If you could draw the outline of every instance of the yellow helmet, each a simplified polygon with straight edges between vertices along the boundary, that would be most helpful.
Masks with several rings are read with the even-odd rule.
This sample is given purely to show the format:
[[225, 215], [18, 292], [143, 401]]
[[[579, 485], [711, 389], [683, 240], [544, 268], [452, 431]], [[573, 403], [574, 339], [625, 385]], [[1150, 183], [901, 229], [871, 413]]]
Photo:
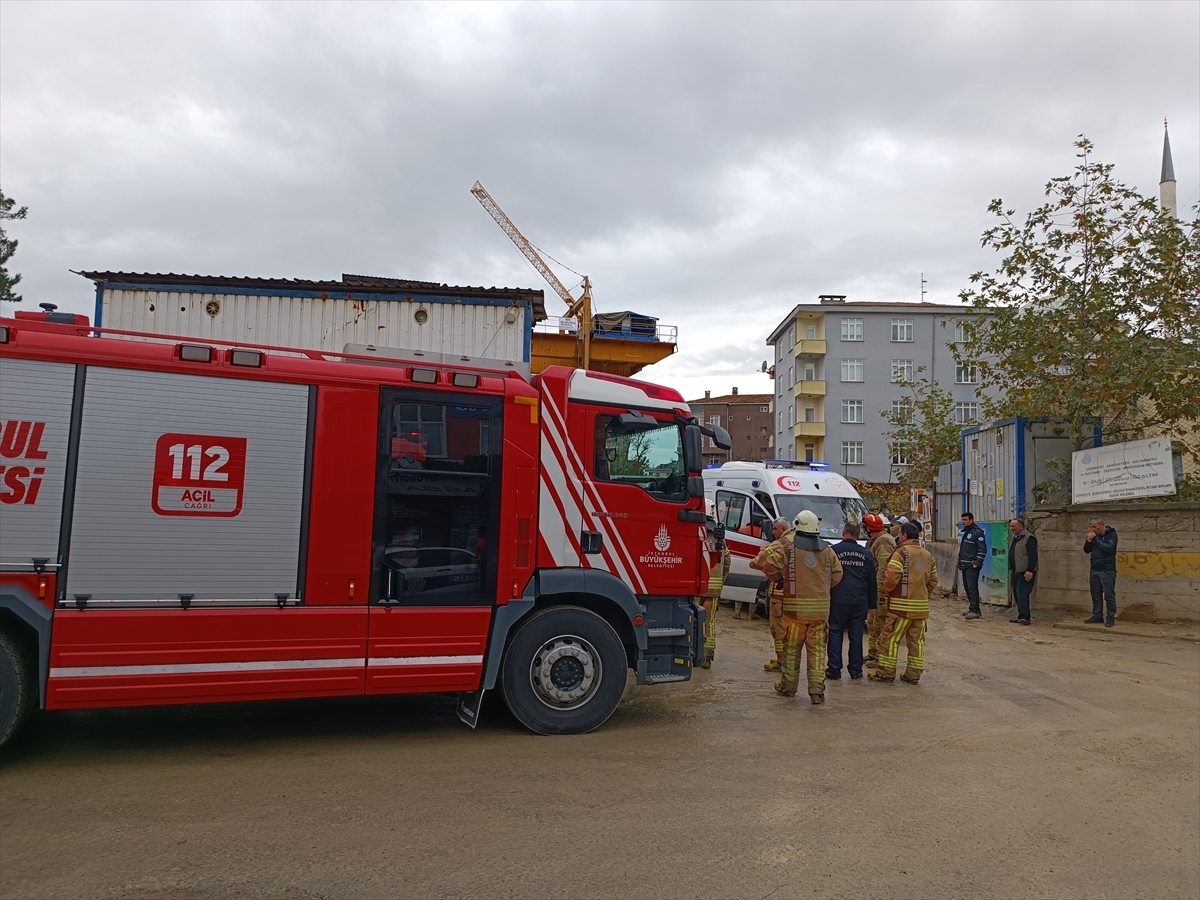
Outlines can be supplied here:
[[803, 510], [793, 519], [793, 527], [798, 533], [814, 535], [819, 534], [819, 520], [815, 513], [809, 510]]

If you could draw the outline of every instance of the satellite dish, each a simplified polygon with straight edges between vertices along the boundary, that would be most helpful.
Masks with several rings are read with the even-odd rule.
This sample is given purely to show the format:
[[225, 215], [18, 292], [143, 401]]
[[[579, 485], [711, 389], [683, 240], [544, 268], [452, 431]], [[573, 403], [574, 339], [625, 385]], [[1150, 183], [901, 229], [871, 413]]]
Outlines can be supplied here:
[[762, 373], [766, 373], [768, 369], [768, 365], [766, 360], [765, 359], [762, 363], [761, 370]]

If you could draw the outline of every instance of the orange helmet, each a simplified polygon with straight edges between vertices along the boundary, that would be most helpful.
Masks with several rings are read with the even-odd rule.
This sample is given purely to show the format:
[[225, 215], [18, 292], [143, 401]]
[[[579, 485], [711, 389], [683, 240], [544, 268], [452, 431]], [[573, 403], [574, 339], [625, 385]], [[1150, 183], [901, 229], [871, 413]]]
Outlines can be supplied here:
[[885, 530], [885, 524], [883, 518], [879, 515], [873, 513], [869, 513], [864, 516], [862, 521], [868, 531], [873, 533]]

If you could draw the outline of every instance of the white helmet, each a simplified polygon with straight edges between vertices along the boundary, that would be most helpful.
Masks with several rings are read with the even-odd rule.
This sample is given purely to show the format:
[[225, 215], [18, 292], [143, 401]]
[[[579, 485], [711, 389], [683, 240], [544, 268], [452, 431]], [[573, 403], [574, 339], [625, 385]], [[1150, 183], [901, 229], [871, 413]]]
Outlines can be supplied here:
[[809, 510], [803, 510], [793, 519], [793, 526], [798, 533], [814, 535], [819, 534], [819, 520], [815, 513]]
[[705, 499], [705, 511], [706, 517], [715, 520], [716, 516], [716, 510], [714, 502], [710, 499]]

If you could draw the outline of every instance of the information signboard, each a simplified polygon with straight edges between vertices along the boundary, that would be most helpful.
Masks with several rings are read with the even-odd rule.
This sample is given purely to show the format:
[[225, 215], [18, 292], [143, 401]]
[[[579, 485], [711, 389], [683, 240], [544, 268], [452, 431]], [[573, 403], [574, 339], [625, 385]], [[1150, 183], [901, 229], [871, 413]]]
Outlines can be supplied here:
[[1165, 436], [1116, 444], [1074, 452], [1072, 456], [1072, 503], [1083, 503], [1176, 494], [1170, 439]]

